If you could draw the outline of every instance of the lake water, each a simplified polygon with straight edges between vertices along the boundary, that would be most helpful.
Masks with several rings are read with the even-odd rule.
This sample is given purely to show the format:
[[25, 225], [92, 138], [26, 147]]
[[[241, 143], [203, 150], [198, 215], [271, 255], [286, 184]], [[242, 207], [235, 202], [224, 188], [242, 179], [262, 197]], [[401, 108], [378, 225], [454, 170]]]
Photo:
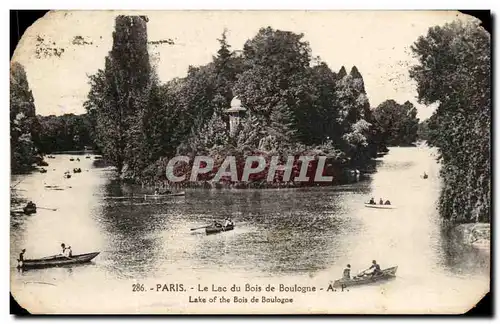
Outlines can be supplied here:
[[[450, 243], [440, 228], [436, 207], [440, 189], [439, 166], [435, 161], [433, 150], [426, 147], [411, 148], [394, 148], [378, 162], [378, 170], [367, 180], [349, 185], [325, 188], [256, 190], [188, 190], [185, 197], [172, 197], [155, 201], [140, 199], [109, 200], [105, 197], [140, 194], [137, 188], [121, 187], [114, 181], [112, 169], [93, 167], [94, 158], [70, 162], [70, 155], [57, 155], [55, 159], [48, 159], [48, 172], [13, 177], [12, 183], [20, 182], [16, 187], [16, 195], [57, 211], [39, 209], [35, 215], [11, 216], [11, 290], [18, 302], [33, 312], [58, 313], [218, 313], [244, 312], [249, 313], [344, 313], [422, 313], [465, 312], [489, 290], [490, 252]], [[268, 293], [269, 296], [294, 297], [292, 304], [245, 304], [237, 303], [193, 304], [188, 302], [189, 296], [264, 296], [262, 292], [244, 292], [244, 286], [288, 285], [313, 286], [324, 289], [334, 280], [340, 278], [345, 264], [350, 263], [354, 273], [366, 269], [375, 258], [382, 268], [398, 265], [397, 277], [390, 281], [353, 288], [343, 292], [288, 293], [284, 292]], [[61, 242], [72, 246], [73, 254], [100, 251], [94, 262], [85, 265], [18, 272], [16, 259], [22, 247], [27, 249], [26, 258], [36, 258], [59, 253]], [[207, 236], [203, 230], [189, 230], [226, 217], [232, 217], [237, 226], [230, 232]], [[199, 285], [243, 286], [240, 293], [197, 293]], [[392, 200], [395, 210], [366, 209], [363, 204], [372, 197]], [[154, 287], [165, 284], [182, 283], [188, 292], [157, 292]], [[82, 172], [64, 180], [63, 172], [80, 166]], [[143, 284], [145, 291], [133, 292], [133, 284]], [[424, 171], [430, 176], [426, 181], [419, 177]], [[44, 186], [59, 186], [59, 191]]]

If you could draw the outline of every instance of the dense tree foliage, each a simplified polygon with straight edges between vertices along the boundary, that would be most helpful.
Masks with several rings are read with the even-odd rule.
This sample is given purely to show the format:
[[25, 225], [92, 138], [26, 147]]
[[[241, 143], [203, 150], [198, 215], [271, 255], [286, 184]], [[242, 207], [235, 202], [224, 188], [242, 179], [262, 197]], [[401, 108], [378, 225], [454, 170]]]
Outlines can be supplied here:
[[60, 116], [56, 116], [52, 115], [48, 116], [37, 116], [40, 125], [39, 140], [39, 148], [41, 152], [45, 154], [54, 152], [63, 151], [83, 150], [86, 147], [93, 147], [93, 140], [91, 136], [91, 122], [86, 114], [81, 115], [67, 114]]
[[[90, 77], [91, 90], [86, 103], [88, 118], [93, 124], [92, 135], [105, 156], [116, 165], [121, 173], [130, 173], [133, 178], [148, 182], [165, 179], [164, 168], [170, 157], [178, 154], [193, 156], [202, 154], [215, 157], [218, 166], [228, 154], [237, 156], [239, 166], [247, 155], [260, 154], [269, 160], [272, 155], [298, 155], [308, 151], [315, 156], [327, 155], [338, 169], [350, 167], [362, 167], [375, 155], [377, 146], [374, 140], [374, 122], [361, 75], [355, 66], [348, 75], [343, 67], [337, 75], [323, 62], [311, 62], [311, 49], [300, 34], [263, 27], [256, 36], [246, 42], [242, 52], [232, 52], [224, 30], [219, 40], [220, 48], [207, 65], [195, 67], [190, 66], [185, 77], [162, 84], [157, 80], [154, 69], [146, 63], [145, 25], [141, 23], [130, 25], [138, 19], [119, 17], [116, 22], [113, 48], [106, 60], [105, 69]], [[229, 134], [227, 110], [232, 98], [237, 95], [247, 110], [235, 134]], [[135, 64], [144, 67], [138, 70], [140, 78], [134, 83], [120, 82], [121, 77], [134, 74], [130, 61], [134, 59]], [[122, 56], [118, 55], [128, 51], [135, 53]]]
[[417, 137], [419, 140], [423, 140], [429, 142], [427, 143], [432, 142], [431, 137], [431, 128], [435, 128], [435, 125], [431, 125], [433, 122], [433, 117], [432, 117], [423, 121], [418, 124]]
[[374, 117], [379, 128], [382, 141], [388, 145], [395, 146], [403, 146], [412, 145], [417, 139], [417, 135], [419, 120], [416, 116], [417, 114], [417, 110], [411, 102], [407, 101], [403, 104], [399, 104], [393, 100], [386, 100], [379, 105], [373, 112]]
[[490, 127], [491, 117], [490, 50], [491, 42], [490, 35], [476, 23], [465, 23], [457, 21], [450, 24], [430, 28], [426, 36], [421, 37], [412, 45], [412, 50], [420, 62], [410, 70], [411, 77], [417, 81], [419, 100], [424, 104], [440, 103], [429, 123], [429, 139], [431, 144], [438, 147], [442, 164], [441, 174], [444, 183], [440, 198], [440, 211], [444, 219], [455, 222], [490, 221], [491, 208], [491, 168], [490, 164], [491, 140]]
[[34, 101], [32, 93], [29, 86], [25, 70], [23, 66], [16, 62], [12, 62], [10, 68], [10, 136], [11, 158], [11, 169], [14, 173], [29, 170], [34, 163], [40, 162], [40, 155], [37, 147], [39, 143], [38, 135], [40, 126], [36, 118]]

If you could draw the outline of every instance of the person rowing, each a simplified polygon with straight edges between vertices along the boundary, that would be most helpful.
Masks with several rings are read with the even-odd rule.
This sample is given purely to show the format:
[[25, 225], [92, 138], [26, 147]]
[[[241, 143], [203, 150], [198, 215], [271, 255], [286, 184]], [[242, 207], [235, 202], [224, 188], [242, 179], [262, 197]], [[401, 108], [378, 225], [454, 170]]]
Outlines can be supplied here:
[[347, 264], [347, 266], [343, 271], [343, 279], [351, 279], [350, 274], [351, 268], [350, 264]]
[[233, 221], [228, 217], [225, 218], [224, 227], [225, 227], [233, 225]]
[[[367, 270], [363, 271], [366, 275], [370, 275], [373, 276], [378, 275], [382, 273], [380, 265], [375, 261], [377, 260], [373, 260], [372, 263], [372, 264]], [[366, 273], [364, 272], [371, 270], [372, 270], [371, 272], [366, 274]]]
[[369, 202], [369, 204], [373, 205], [377, 204], [376, 203], [373, 197], [372, 197]]
[[391, 202], [389, 200], [385, 200], [387, 201], [383, 204], [387, 205], [391, 205]]
[[36, 204], [31, 201], [29, 201], [26, 206], [26, 208], [31, 209], [36, 209]]
[[221, 225], [218, 221], [214, 220], [213, 226], [216, 227], [222, 227], [222, 223]]

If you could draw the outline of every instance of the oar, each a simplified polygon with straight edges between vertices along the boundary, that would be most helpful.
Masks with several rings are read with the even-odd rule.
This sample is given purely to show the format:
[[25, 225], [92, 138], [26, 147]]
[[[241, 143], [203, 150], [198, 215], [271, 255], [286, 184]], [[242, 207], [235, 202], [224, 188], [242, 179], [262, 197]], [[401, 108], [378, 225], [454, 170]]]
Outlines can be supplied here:
[[358, 273], [357, 277], [358, 275], [358, 277], [365, 273], [365, 272], [369, 270], [370, 269], [367, 269], [359, 273]]
[[42, 209], [54, 211], [57, 211], [57, 209], [53, 208], [39, 207], [38, 206], [35, 208], [40, 209]]
[[209, 227], [212, 225], [207, 225], [205, 226], [204, 226], [196, 228], [192, 228], [190, 229], [191, 231], [205, 228]]
[[14, 186], [11, 186], [11, 189], [15, 188], [17, 185], [21, 183], [24, 179], [21, 179], [21, 180], [17, 182]]

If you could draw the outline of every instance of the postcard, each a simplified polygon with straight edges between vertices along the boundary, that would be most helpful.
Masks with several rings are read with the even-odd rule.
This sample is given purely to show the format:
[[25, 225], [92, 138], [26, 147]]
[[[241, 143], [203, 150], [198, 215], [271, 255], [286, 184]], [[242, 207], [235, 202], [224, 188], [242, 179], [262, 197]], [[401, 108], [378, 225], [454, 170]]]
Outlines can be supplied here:
[[490, 290], [491, 152], [491, 35], [476, 17], [453, 11], [55, 11], [37, 20], [21, 37], [10, 63], [10, 161], [11, 165], [10, 258], [10, 294], [31, 314], [462, 314], [472, 309]]

